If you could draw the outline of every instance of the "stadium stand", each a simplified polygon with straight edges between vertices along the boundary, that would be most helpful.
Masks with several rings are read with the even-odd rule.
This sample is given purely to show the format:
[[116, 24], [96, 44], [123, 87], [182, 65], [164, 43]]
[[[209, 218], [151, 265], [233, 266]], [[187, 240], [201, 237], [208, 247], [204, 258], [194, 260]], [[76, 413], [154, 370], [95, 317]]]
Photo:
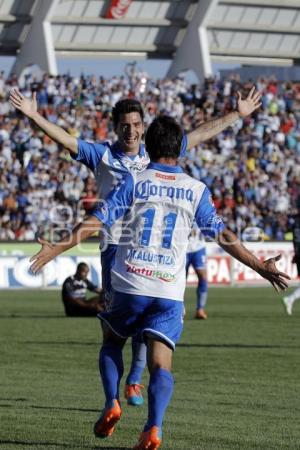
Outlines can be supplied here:
[[[38, 234], [46, 237], [77, 221], [89, 210], [95, 199], [94, 179], [85, 168], [73, 163], [65, 152], [41, 133], [25, 118], [11, 110], [7, 101], [8, 91], [18, 85], [26, 96], [36, 89], [40, 107], [46, 117], [62, 126], [75, 136], [85, 139], [98, 140], [115, 138], [109, 118], [112, 106], [121, 96], [137, 97], [145, 105], [147, 124], [160, 112], [170, 114], [180, 120], [186, 131], [211, 117], [223, 114], [235, 107], [237, 89], [247, 90], [251, 84], [228, 74], [222, 82], [213, 78], [212, 62], [236, 62], [247, 65], [264, 66], [296, 67], [299, 62], [300, 39], [299, 35], [300, 7], [298, 0], [230, 0], [140, 0], [123, 2], [103, 0], [8, 0], [0, 2], [0, 55], [16, 57], [12, 70], [16, 75], [0, 76], [0, 240], [32, 240]], [[283, 240], [290, 238], [291, 217], [299, 206], [299, 175], [300, 141], [299, 114], [300, 83], [278, 82], [271, 77], [254, 76], [263, 95], [262, 109], [252, 117], [238, 123], [215, 139], [193, 150], [182, 163], [189, 174], [204, 181], [212, 190], [216, 205], [232, 230], [262, 229], [265, 239]], [[156, 58], [172, 60], [167, 79], [154, 80], [128, 66], [126, 76], [108, 79], [84, 76], [77, 78], [58, 74], [56, 56], [95, 57], [125, 57], [133, 58]], [[200, 85], [189, 85], [177, 74], [186, 69], [193, 70], [200, 81]], [[27, 67], [37, 63], [40, 69], [33, 70]], [[41, 75], [44, 71], [52, 75]]]
[[[237, 232], [236, 225], [242, 230], [248, 227], [258, 227], [262, 229], [266, 239], [283, 240], [287, 238], [290, 227], [290, 218], [299, 206], [300, 184], [300, 83], [280, 83], [273, 79], [258, 79], [257, 86], [262, 93], [262, 107], [253, 117], [238, 121], [234, 126], [214, 139], [192, 150], [182, 163], [186, 171], [194, 177], [203, 181], [212, 189], [216, 206], [230, 228]], [[1, 73], [0, 83], [0, 240], [32, 240], [38, 235], [46, 237], [55, 230], [70, 227], [84, 215], [95, 201], [96, 190], [93, 177], [84, 166], [71, 162], [65, 151], [32, 126], [28, 120], [11, 109], [7, 100], [9, 90], [18, 83], [16, 77], [12, 76], [6, 79]], [[253, 82], [241, 84], [238, 78], [233, 76], [225, 80], [207, 79], [203, 85], [190, 85], [182, 78], [157, 80], [149, 79], [146, 74], [132, 71], [129, 77], [124, 76], [107, 79], [90, 76], [72, 77], [65, 75], [54, 77], [45, 75], [39, 84], [32, 76], [27, 76], [21, 89], [24, 95], [30, 96], [32, 90], [37, 90], [39, 105], [45, 117], [63, 127], [70, 133], [83, 139], [94, 140], [115, 139], [114, 133], [109, 118], [112, 106], [122, 97], [136, 97], [144, 104], [146, 114], [145, 119], [148, 125], [157, 113], [167, 113], [179, 120], [186, 131], [215, 116], [224, 114], [236, 106], [236, 90], [248, 91]]]

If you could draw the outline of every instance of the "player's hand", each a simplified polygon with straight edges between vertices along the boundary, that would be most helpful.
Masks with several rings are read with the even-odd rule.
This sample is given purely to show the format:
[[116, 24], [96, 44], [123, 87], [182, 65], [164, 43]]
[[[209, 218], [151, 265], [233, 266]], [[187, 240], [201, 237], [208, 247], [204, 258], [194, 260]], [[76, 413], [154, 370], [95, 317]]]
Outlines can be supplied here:
[[12, 89], [10, 93], [10, 95], [9, 100], [11, 105], [12, 105], [17, 109], [30, 118], [31, 118], [35, 115], [37, 111], [37, 107], [36, 92], [33, 92], [32, 100], [27, 98], [21, 93], [16, 89]]
[[39, 273], [44, 266], [53, 259], [54, 259], [56, 255], [54, 250], [55, 246], [49, 242], [45, 240], [39, 238], [38, 241], [42, 246], [41, 250], [36, 254], [30, 258], [30, 262], [32, 262], [30, 269], [33, 274], [35, 274]]
[[289, 286], [286, 280], [290, 280], [289, 276], [283, 272], [280, 272], [276, 267], [275, 263], [281, 259], [281, 255], [276, 255], [278, 256], [263, 261], [263, 268], [259, 272], [260, 275], [269, 281], [277, 292], [283, 291]]
[[249, 93], [247, 97], [243, 101], [240, 90], [237, 92], [238, 98], [237, 107], [238, 105], [238, 113], [239, 113], [241, 117], [245, 117], [251, 114], [253, 111], [261, 106], [261, 94], [257, 91], [255, 90], [255, 86], [253, 86]]

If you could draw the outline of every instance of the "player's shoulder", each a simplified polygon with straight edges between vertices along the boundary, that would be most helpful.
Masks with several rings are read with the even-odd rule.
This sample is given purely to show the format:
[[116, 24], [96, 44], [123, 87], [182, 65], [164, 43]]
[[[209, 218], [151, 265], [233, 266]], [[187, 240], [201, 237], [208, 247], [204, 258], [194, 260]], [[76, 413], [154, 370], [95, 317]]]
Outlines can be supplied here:
[[108, 140], [104, 140], [102, 141], [97, 141], [94, 143], [96, 148], [104, 148], [110, 151], [111, 151], [113, 144]]
[[73, 284], [74, 278], [73, 276], [70, 276], [66, 278], [63, 283], [63, 287], [66, 286], [71, 286], [69, 285]]
[[203, 193], [207, 187], [203, 182], [192, 177], [184, 172], [181, 174], [182, 182], [187, 186], [188, 186], [196, 192], [200, 193], [198, 194], [203, 194]]
[[66, 278], [64, 282], [72, 282], [74, 279], [74, 277], [72, 276], [70, 276]]
[[185, 173], [183, 173], [181, 179], [180, 185], [186, 190], [190, 192], [190, 198], [192, 198], [194, 206], [197, 208], [201, 203], [208, 204], [212, 204], [212, 199], [211, 194], [207, 186], [201, 181], [196, 179]]
[[91, 146], [96, 148], [99, 147], [106, 147], [110, 149], [112, 147], [112, 143], [108, 140], [94, 141], [95, 140], [84, 139], [78, 138], [78, 142], [82, 145], [86, 145]]
[[101, 159], [106, 152], [111, 153], [111, 150], [112, 146], [111, 142], [106, 140], [102, 141], [98, 141], [84, 140], [79, 138], [77, 141], [78, 143], [78, 147], [79, 151], [81, 151], [85, 153], [91, 153], [91, 152], [96, 155], [101, 155]]

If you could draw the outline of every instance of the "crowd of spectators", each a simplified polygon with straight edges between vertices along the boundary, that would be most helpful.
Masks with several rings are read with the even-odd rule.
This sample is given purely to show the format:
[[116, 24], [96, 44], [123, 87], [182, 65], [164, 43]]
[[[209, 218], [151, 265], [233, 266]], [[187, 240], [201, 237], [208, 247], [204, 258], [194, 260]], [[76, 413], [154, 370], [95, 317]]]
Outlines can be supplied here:
[[[110, 118], [112, 106], [122, 97], [133, 97], [139, 99], [145, 107], [145, 121], [148, 125], [157, 114], [166, 113], [178, 119], [186, 132], [215, 117], [223, 115], [236, 108], [237, 90], [247, 93], [253, 85], [252, 81], [241, 83], [236, 74], [224, 80], [209, 79], [202, 85], [188, 84], [184, 78], [153, 80], [145, 74], [131, 70], [123, 76], [109, 78], [90, 76], [72, 77], [66, 74], [55, 77], [45, 75], [38, 81], [28, 74], [21, 84], [14, 75], [5, 79], [4, 73], [0, 74], [0, 240], [33, 240], [38, 235], [48, 238], [67, 226], [71, 228], [92, 206], [96, 196], [96, 188], [93, 176], [84, 166], [71, 160], [67, 152], [42, 133], [24, 116], [9, 106], [8, 99], [9, 91], [17, 86], [25, 96], [31, 96], [33, 91], [37, 91], [40, 112], [49, 120], [64, 128], [74, 136], [93, 141], [114, 140], [115, 136]], [[249, 118], [239, 120], [231, 127], [213, 139], [193, 149], [180, 163], [191, 176], [203, 181], [212, 191], [216, 207], [231, 230], [261, 229], [265, 239], [280, 240], [290, 239], [291, 218], [300, 205], [300, 83], [292, 82], [281, 83], [273, 79], [260, 78], [255, 83], [262, 96], [262, 107]]]

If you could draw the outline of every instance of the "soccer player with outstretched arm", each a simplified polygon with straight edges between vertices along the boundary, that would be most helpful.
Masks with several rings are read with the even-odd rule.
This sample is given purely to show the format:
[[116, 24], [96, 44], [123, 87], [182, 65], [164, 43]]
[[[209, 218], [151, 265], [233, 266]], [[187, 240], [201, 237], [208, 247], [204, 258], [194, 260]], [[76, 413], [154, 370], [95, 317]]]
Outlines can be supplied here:
[[231, 231], [225, 228], [221, 218], [217, 214], [207, 187], [184, 173], [178, 163], [183, 136], [181, 128], [171, 117], [159, 117], [151, 124], [146, 135], [146, 147], [151, 161], [146, 170], [134, 175], [130, 174], [117, 185], [104, 201], [97, 206], [93, 213], [74, 229], [70, 236], [55, 244], [40, 240], [42, 248], [31, 260], [33, 273], [38, 273], [48, 262], [88, 237], [105, 224], [111, 226], [123, 216], [122, 231], [112, 268], [113, 297], [108, 311], [99, 314], [103, 325], [103, 342], [100, 353], [99, 367], [106, 400], [103, 412], [94, 427], [95, 435], [103, 438], [111, 436], [122, 412], [119, 396], [119, 387], [123, 372], [122, 350], [127, 338], [134, 335], [141, 335], [147, 346], [147, 360], [150, 377], [148, 389], [148, 418], [135, 450], [158, 449], [161, 444], [163, 419], [173, 391], [172, 358], [176, 343], [180, 337], [183, 325], [183, 299], [185, 287], [185, 263], [188, 240], [194, 221], [206, 236], [213, 237], [225, 251], [254, 270], [269, 281], [277, 291], [286, 289], [288, 276], [277, 269], [275, 263], [280, 256], [262, 262], [245, 248]]
[[[97, 185], [99, 198], [105, 198], [115, 185], [119, 181], [129, 173], [137, 173], [144, 170], [149, 162], [149, 158], [141, 141], [145, 130], [143, 121], [144, 113], [140, 102], [130, 99], [121, 100], [115, 105], [112, 111], [112, 118], [118, 141], [112, 145], [108, 142], [96, 143], [91, 143], [73, 137], [62, 128], [45, 119], [38, 111], [36, 93], [33, 93], [33, 98], [29, 99], [17, 90], [11, 90], [10, 103], [29, 118], [52, 139], [62, 145], [69, 151], [72, 158], [84, 164], [94, 173]], [[246, 117], [260, 106], [260, 93], [253, 87], [245, 100], [238, 91], [237, 111], [231, 112], [223, 117], [217, 118], [202, 124], [196, 129], [185, 136], [182, 143], [180, 156], [184, 156], [186, 151], [196, 146], [201, 142], [211, 138], [232, 124], [240, 117]], [[125, 396], [130, 405], [141, 405], [144, 401], [140, 390], [142, 373], [145, 366], [146, 349], [144, 345], [133, 339], [132, 346], [132, 362], [130, 371], [127, 377], [125, 389]], [[110, 273], [119, 239], [120, 222], [111, 227], [105, 227], [106, 243], [106, 251], [101, 252], [102, 278], [102, 284], [107, 302], [111, 296], [111, 286]]]

